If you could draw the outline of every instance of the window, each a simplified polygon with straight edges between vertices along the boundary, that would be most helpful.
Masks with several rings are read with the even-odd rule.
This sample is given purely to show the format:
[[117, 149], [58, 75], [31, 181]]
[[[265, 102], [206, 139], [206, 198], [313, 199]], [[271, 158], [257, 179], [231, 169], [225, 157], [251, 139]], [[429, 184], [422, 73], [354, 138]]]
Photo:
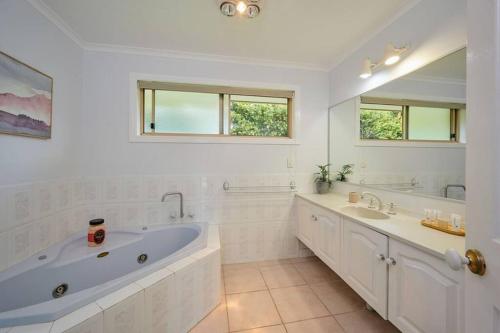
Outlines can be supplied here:
[[394, 100], [382, 98], [368, 97], [362, 97], [360, 108], [360, 139], [366, 140], [423, 141], [456, 142], [465, 142], [465, 105], [454, 103], [449, 103], [403, 100]]
[[274, 137], [291, 138], [292, 128], [292, 110], [294, 91], [243, 88], [144, 81], [138, 81], [139, 94], [141, 99], [140, 105], [141, 117], [141, 135], [194, 135], [217, 136]]

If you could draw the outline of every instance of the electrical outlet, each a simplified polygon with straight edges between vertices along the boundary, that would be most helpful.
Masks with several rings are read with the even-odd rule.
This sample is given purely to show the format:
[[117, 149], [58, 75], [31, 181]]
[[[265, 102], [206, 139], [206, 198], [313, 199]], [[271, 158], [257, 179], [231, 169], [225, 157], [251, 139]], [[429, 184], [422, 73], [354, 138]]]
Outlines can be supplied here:
[[287, 157], [287, 168], [294, 168], [294, 163], [293, 158], [289, 157], [288, 159]]

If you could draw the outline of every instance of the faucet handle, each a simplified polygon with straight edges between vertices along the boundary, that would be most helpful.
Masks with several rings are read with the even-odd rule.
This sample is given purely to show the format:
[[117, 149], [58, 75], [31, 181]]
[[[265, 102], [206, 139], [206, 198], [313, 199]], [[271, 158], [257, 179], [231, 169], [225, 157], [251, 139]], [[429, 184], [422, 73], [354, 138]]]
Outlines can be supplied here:
[[396, 211], [394, 209], [399, 205], [397, 205], [393, 202], [388, 203], [384, 204], [388, 207], [387, 214], [396, 215]]
[[368, 208], [376, 208], [374, 200], [374, 198], [370, 198], [370, 202], [369, 203]]

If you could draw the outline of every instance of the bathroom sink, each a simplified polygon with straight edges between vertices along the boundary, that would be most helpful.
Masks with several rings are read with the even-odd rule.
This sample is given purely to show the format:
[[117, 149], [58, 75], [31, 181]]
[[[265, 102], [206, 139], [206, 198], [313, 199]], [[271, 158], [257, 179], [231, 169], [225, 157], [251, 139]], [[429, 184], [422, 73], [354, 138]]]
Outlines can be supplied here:
[[363, 207], [350, 206], [346, 206], [342, 208], [341, 207], [341, 211], [347, 214], [355, 216], [362, 218], [379, 220], [390, 219], [389, 215], [386, 214], [380, 211]]

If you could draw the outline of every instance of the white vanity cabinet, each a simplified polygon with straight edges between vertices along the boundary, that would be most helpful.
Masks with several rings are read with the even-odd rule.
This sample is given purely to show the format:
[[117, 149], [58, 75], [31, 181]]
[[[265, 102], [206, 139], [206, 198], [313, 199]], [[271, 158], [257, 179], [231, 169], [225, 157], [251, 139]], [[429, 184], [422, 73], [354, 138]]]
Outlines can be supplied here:
[[315, 222], [312, 210], [313, 205], [308, 203], [303, 200], [298, 200], [297, 209], [298, 224], [297, 229], [297, 236], [309, 249], [313, 250], [313, 238], [314, 232]]
[[317, 256], [334, 271], [340, 272], [341, 266], [342, 221], [340, 216], [334, 213], [318, 208], [313, 208], [314, 221], [316, 222], [314, 238], [313, 237], [314, 247], [314, 251]]
[[388, 266], [389, 272], [389, 320], [403, 332], [417, 333], [445, 333], [452, 332], [461, 333], [464, 329], [463, 315], [464, 301], [463, 281], [464, 277], [464, 270], [454, 271], [449, 268], [445, 261], [391, 238], [389, 245], [389, 257], [391, 262]]
[[333, 270], [375, 310], [385, 319], [389, 320], [404, 333], [464, 333], [463, 313], [464, 305], [464, 270], [456, 271], [451, 270], [442, 258], [432, 255], [418, 247], [406, 243], [374, 230], [355, 220], [341, 215], [305, 200], [297, 199], [298, 219], [297, 237], [307, 246], [326, 264]]
[[385, 261], [388, 255], [388, 237], [371, 229], [365, 227], [354, 221], [344, 218], [343, 229], [342, 263], [342, 275], [346, 283], [350, 285], [363, 299], [385, 319], [387, 319], [387, 284], [388, 274], [387, 265]]
[[342, 237], [341, 228], [341, 216], [321, 208], [305, 201], [299, 199], [298, 206], [298, 238], [307, 246], [325, 263], [334, 271], [340, 272], [341, 248], [341, 241]]

